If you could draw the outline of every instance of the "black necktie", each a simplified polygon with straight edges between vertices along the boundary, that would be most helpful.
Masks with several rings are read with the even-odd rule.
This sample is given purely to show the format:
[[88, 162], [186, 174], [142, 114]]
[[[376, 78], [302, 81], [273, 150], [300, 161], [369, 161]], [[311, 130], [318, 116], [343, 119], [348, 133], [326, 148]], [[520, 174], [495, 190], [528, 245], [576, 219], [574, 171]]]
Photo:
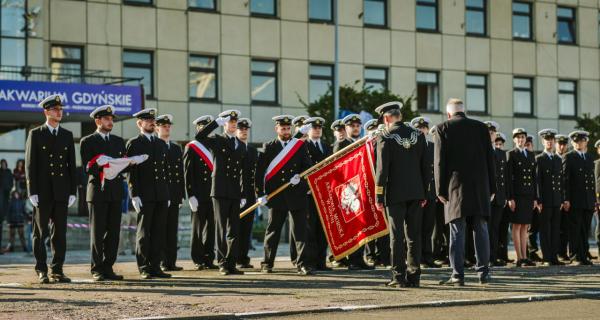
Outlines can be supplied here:
[[52, 129], [52, 134], [53, 136], [57, 136], [57, 129]]
[[104, 139], [108, 144], [109, 140], [109, 137], [110, 136], [106, 135], [105, 134]]
[[582, 159], [585, 160], [585, 153], [581, 152], [580, 154]]
[[284, 142], [284, 148], [287, 146], [288, 142]]

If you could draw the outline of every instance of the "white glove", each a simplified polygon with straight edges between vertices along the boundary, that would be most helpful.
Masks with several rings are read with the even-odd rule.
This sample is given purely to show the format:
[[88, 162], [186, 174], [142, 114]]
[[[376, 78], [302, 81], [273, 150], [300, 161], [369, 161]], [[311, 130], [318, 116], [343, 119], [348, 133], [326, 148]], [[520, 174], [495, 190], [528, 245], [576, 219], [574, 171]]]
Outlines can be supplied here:
[[246, 205], [246, 201], [247, 202], [245, 198], [242, 198], [240, 202], [240, 208], [242, 208]]
[[112, 158], [107, 156], [100, 156], [96, 161], [96, 162], [99, 166], [103, 166], [107, 164]]
[[301, 126], [299, 130], [303, 135], [306, 135], [312, 126], [311, 124], [306, 124], [302, 126]]
[[68, 201], [68, 207], [70, 207], [76, 202], [77, 198], [75, 195], [70, 195]]
[[34, 207], [38, 207], [39, 199], [38, 200], [38, 195], [31, 195], [29, 198], [29, 200], [32, 204]]
[[190, 204], [190, 209], [194, 212], [196, 212], [198, 207], [198, 202], [196, 197], [194, 196], [193, 196], [188, 199], [189, 206]]
[[129, 158], [131, 164], [139, 164], [147, 160], [149, 156], [146, 154], [143, 154], [135, 156]]
[[169, 199], [167, 205], [168, 203], [168, 207], [170, 207], [170, 205], [171, 201]]
[[140, 198], [138, 197], [133, 197], [131, 201], [135, 211], [138, 213], [140, 212], [142, 206], [142, 202]]
[[225, 116], [227, 117], [219, 117], [215, 119], [215, 121], [219, 126], [223, 126], [224, 124], [230, 120], [230, 116]]
[[299, 182], [300, 184], [301, 178], [299, 174], [295, 174], [290, 180], [290, 184], [293, 186], [297, 185]]
[[259, 205], [263, 206], [267, 204], [268, 201], [267, 196], [264, 196], [259, 198], [258, 197], [257, 201], [259, 204]]

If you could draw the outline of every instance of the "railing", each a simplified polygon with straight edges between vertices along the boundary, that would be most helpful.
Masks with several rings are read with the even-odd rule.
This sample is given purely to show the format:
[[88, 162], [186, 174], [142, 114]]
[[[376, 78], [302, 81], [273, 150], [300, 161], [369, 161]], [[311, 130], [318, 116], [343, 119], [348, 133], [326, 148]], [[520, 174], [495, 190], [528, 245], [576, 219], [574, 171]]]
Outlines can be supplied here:
[[75, 68], [65, 68], [55, 69], [43, 67], [23, 66], [0, 66], [0, 80], [40, 81], [51, 82], [56, 82], [77, 83], [115, 85], [116, 84], [139, 85], [143, 77], [136, 78], [126, 77], [119, 77], [111, 76], [109, 72], [105, 70], [82, 70]]

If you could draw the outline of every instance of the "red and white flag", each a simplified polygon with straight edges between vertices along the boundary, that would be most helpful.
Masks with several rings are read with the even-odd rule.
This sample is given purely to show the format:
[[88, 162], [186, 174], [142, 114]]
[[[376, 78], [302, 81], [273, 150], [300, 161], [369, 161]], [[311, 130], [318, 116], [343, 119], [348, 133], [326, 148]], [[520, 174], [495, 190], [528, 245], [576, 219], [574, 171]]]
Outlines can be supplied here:
[[371, 141], [367, 140], [366, 142], [333, 161], [306, 176], [314, 198], [328, 243], [336, 260], [346, 257], [366, 243], [389, 233], [385, 215], [376, 208], [375, 179], [373, 167], [373, 146]]

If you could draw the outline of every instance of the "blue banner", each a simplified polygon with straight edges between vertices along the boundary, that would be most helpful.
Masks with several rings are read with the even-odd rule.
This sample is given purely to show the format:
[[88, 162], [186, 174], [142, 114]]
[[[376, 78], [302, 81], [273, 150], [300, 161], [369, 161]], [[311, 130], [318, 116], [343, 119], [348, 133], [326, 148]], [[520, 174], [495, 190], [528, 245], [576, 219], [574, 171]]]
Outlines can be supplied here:
[[114, 105], [116, 115], [130, 115], [141, 110], [143, 99], [141, 86], [109, 85], [79, 84], [71, 83], [24, 81], [0, 80], [0, 111], [25, 111], [40, 112], [42, 108], [38, 107], [38, 103], [48, 96], [54, 94], [58, 94], [61, 96], [65, 112], [89, 114], [95, 108], [102, 105]]

